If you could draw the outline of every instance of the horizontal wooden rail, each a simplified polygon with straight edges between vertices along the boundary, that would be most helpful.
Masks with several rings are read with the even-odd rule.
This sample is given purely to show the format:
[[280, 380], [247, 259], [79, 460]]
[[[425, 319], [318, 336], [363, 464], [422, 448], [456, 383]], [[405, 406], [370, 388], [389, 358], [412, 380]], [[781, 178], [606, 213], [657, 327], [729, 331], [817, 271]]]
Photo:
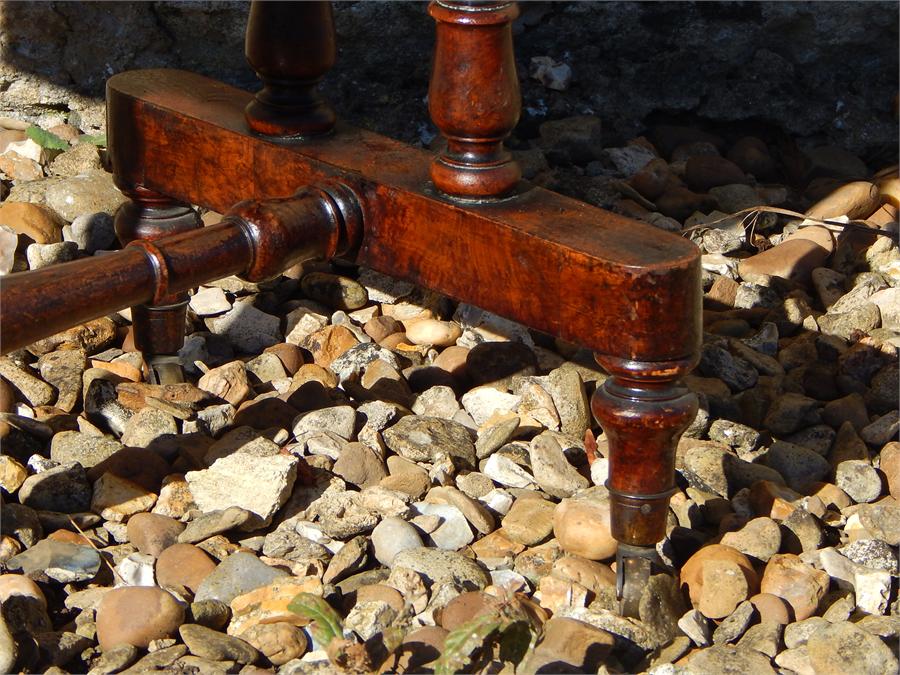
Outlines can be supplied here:
[[242, 198], [264, 199], [293, 193], [298, 186], [326, 179], [357, 180], [365, 225], [359, 248], [352, 257], [357, 262], [393, 276], [408, 279], [548, 333], [620, 359], [662, 362], [693, 358], [699, 346], [701, 297], [699, 254], [694, 244], [647, 225], [536, 187], [521, 186], [512, 198], [479, 204], [451, 200], [435, 191], [429, 182], [430, 154], [374, 133], [339, 124], [332, 135], [293, 142], [262, 137], [248, 130], [243, 113], [252, 95], [207, 78], [182, 71], [152, 70], [122, 73], [110, 79], [107, 86], [110, 148], [116, 181], [124, 191], [141, 186], [175, 198], [221, 211]]

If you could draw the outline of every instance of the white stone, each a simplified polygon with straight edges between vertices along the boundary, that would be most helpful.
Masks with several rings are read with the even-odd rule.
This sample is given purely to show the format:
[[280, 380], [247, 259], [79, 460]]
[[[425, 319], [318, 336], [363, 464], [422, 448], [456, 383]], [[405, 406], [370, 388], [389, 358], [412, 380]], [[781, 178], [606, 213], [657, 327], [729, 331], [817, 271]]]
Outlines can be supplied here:
[[605, 486], [607, 480], [609, 476], [609, 462], [608, 458], [596, 457], [590, 467], [591, 480], [595, 486]]
[[275, 513], [284, 505], [291, 493], [296, 477], [298, 458], [291, 455], [279, 455], [264, 457], [255, 456], [244, 453], [236, 453], [216, 460], [209, 469], [188, 472], [185, 476], [197, 505], [203, 512], [227, 509], [232, 506], [241, 507], [256, 515], [258, 520], [250, 522], [253, 528], [269, 524]]
[[156, 560], [150, 555], [138, 553], [132, 553], [121, 560], [115, 567], [115, 587], [128, 586], [155, 586], [154, 564]]
[[522, 342], [530, 347], [534, 347], [534, 342], [528, 329], [522, 325], [471, 305], [460, 302], [453, 316], [453, 320], [462, 327], [464, 334], [456, 343], [462, 346], [472, 347], [481, 342], [514, 341]]
[[499, 454], [493, 454], [488, 458], [482, 470], [483, 473], [496, 482], [508, 487], [521, 488], [534, 487], [534, 478], [529, 474], [520, 466], [507, 457]]
[[200, 288], [191, 298], [189, 304], [192, 311], [199, 316], [211, 316], [221, 314], [230, 310], [231, 305], [222, 289], [214, 287]]
[[386, 517], [372, 530], [371, 539], [376, 559], [383, 565], [391, 567], [394, 557], [403, 550], [417, 548], [423, 546], [423, 542], [416, 528], [401, 518], [395, 517]]
[[432, 387], [418, 395], [412, 409], [415, 414], [430, 417], [437, 417], [450, 420], [461, 409], [454, 390], [449, 387], [441, 385]]
[[435, 546], [441, 549], [455, 551], [473, 542], [474, 536], [468, 522], [463, 514], [457, 507], [446, 504], [432, 504], [424, 502], [418, 502], [412, 505], [419, 514], [436, 516], [441, 519], [440, 525], [429, 534]]
[[473, 389], [463, 395], [461, 401], [463, 406], [477, 425], [481, 426], [497, 412], [506, 413], [514, 410], [519, 404], [521, 397], [506, 393], [489, 386], [481, 386]]
[[407, 324], [405, 333], [408, 341], [416, 345], [431, 345], [442, 347], [453, 345], [463, 332], [457, 323], [430, 319], [423, 319]]
[[509, 511], [514, 501], [514, 497], [510, 493], [503, 489], [495, 488], [483, 496], [478, 499], [494, 512], [502, 516], [506, 515]]
[[354, 434], [356, 422], [356, 410], [350, 406], [334, 406], [300, 414], [293, 422], [293, 431], [298, 440], [308, 434], [329, 431], [346, 440], [351, 440]]
[[684, 614], [677, 622], [678, 627], [698, 646], [703, 647], [708, 646], [711, 642], [711, 634], [708, 620], [696, 609], [692, 609]]
[[291, 310], [286, 316], [285, 341], [297, 345], [301, 344], [306, 337], [327, 325], [330, 313], [328, 309], [310, 300], [301, 300], [295, 309]]

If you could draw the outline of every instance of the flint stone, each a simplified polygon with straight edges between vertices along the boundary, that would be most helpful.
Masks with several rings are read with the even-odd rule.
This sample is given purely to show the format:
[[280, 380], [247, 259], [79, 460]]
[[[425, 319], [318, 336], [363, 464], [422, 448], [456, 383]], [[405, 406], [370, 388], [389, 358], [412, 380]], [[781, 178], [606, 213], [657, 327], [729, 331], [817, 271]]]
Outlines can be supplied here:
[[408, 416], [401, 419], [394, 425], [386, 430], [383, 435], [385, 442], [392, 451], [413, 461], [434, 462], [442, 453], [458, 459], [467, 467], [474, 468], [475, 460], [475, 449], [469, 433], [464, 426], [456, 422], [433, 417]]
[[194, 597], [194, 601], [215, 600], [228, 604], [235, 598], [251, 591], [268, 585], [278, 578], [290, 576], [288, 572], [267, 565], [254, 555], [247, 552], [237, 551], [226, 558], [202, 581]]
[[90, 580], [94, 578], [99, 570], [101, 562], [99, 554], [93, 548], [49, 539], [44, 539], [25, 551], [11, 558], [6, 564], [11, 569], [21, 569], [24, 574], [44, 573], [49, 577], [61, 583], [70, 583]]
[[393, 568], [408, 568], [424, 576], [428, 582], [434, 586], [444, 583], [454, 583], [468, 590], [483, 590], [491, 581], [489, 573], [473, 560], [457, 552], [423, 547], [401, 551], [393, 559]]
[[90, 510], [92, 490], [83, 467], [77, 463], [67, 463], [28, 477], [19, 489], [19, 499], [22, 504], [38, 510], [74, 513]]

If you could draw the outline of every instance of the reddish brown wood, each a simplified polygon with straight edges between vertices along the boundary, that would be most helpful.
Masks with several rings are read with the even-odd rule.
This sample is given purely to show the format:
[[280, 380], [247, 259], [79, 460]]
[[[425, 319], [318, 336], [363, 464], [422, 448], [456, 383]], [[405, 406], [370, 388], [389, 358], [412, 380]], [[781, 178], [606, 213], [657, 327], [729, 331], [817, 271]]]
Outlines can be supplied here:
[[521, 108], [520, 95], [513, 53], [511, 23], [519, 13], [515, 2], [470, 2], [439, 0], [430, 4], [429, 12], [437, 23], [435, 51], [429, 93], [429, 111], [435, 124], [447, 140], [447, 148], [431, 163], [430, 174], [436, 188], [452, 196], [475, 199], [505, 196], [513, 190], [521, 178], [520, 168], [503, 146], [503, 141], [517, 124]]
[[621, 543], [636, 546], [651, 546], [664, 538], [669, 500], [674, 491], [675, 446], [681, 433], [693, 419], [697, 411], [697, 397], [679, 384], [678, 380], [696, 364], [693, 358], [654, 363], [624, 360], [601, 355], [596, 360], [612, 375], [595, 393], [591, 402], [594, 415], [603, 428], [609, 443], [610, 472], [607, 483], [610, 493], [612, 535]]
[[177, 297], [200, 284], [237, 273], [249, 281], [262, 281], [299, 262], [314, 258], [331, 257], [353, 246], [360, 228], [356, 196], [348, 186], [332, 183], [302, 190], [292, 197], [258, 202], [246, 201], [238, 204], [220, 223], [194, 231], [187, 231], [153, 239], [134, 239], [124, 250], [5, 277], [0, 294], [2, 301], [2, 349], [4, 353], [24, 347], [36, 340], [82, 322], [131, 306], [160, 305], [166, 298]]
[[339, 124], [334, 135], [292, 146], [260, 138], [246, 131], [242, 111], [251, 95], [200, 76], [176, 71], [141, 71], [115, 75], [108, 83], [109, 124], [123, 129], [122, 144], [111, 148], [115, 173], [124, 181], [140, 180], [151, 189], [222, 212], [245, 197], [263, 199], [292, 193], [298, 186], [345, 174], [359, 179], [364, 232], [355, 261], [383, 272], [408, 279], [478, 305], [548, 333], [620, 358], [652, 362], [687, 358], [698, 349], [700, 334], [700, 260], [695, 245], [658, 229], [537, 187], [512, 199], [473, 207], [440, 198], [427, 188], [430, 155], [379, 135]]
[[336, 47], [331, 2], [287, 2], [256, 0], [251, 6], [246, 35], [245, 52], [248, 61], [263, 82], [264, 87], [246, 107], [246, 120], [251, 129], [261, 134], [282, 137], [319, 135], [331, 131], [335, 121], [335, 113], [316, 90], [319, 80], [334, 66]]
[[[120, 185], [120, 189], [132, 199], [122, 206], [116, 214], [115, 225], [117, 236], [123, 245], [139, 240], [152, 241], [168, 235], [199, 229], [202, 225], [198, 215], [191, 207], [137, 185]], [[188, 297], [184, 291], [157, 298], [154, 304], [140, 304], [132, 307], [132, 318], [136, 347], [148, 356], [176, 354], [183, 345]]]

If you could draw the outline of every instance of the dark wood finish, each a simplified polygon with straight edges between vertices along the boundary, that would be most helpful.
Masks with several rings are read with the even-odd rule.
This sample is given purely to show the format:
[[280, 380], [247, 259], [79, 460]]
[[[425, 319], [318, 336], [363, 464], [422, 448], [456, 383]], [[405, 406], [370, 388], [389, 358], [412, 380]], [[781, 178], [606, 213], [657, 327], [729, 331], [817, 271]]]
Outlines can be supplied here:
[[437, 23], [435, 52], [429, 91], [429, 111], [433, 121], [446, 139], [447, 147], [431, 164], [430, 175], [438, 190], [460, 198], [481, 199], [508, 195], [522, 178], [520, 168], [503, 146], [503, 141], [517, 124], [521, 108], [520, 94], [513, 53], [511, 23], [519, 13], [515, 2], [466, 2], [439, 0], [430, 4], [429, 12]]
[[595, 392], [591, 402], [592, 411], [608, 437], [610, 468], [607, 486], [610, 492], [612, 534], [619, 542], [634, 546], [651, 546], [664, 538], [669, 500], [674, 491], [675, 446], [680, 435], [696, 415], [698, 405], [696, 396], [677, 382], [696, 364], [693, 358], [653, 363], [616, 359], [601, 355], [596, 359], [612, 376]]
[[161, 305], [165, 298], [178, 297], [195, 286], [236, 273], [250, 281], [262, 281], [303, 260], [334, 256], [352, 246], [360, 230], [356, 196], [347, 186], [332, 184], [306, 189], [289, 198], [239, 203], [220, 223], [194, 231], [187, 231], [153, 239], [135, 239], [120, 251], [7, 276], [2, 283], [2, 349], [4, 353], [24, 347], [36, 340], [74, 325], [130, 306]]
[[698, 349], [700, 337], [700, 264], [695, 245], [658, 229], [537, 187], [519, 196], [474, 208], [446, 199], [427, 189], [430, 155], [379, 135], [339, 124], [333, 136], [290, 145], [259, 138], [245, 128], [242, 111], [251, 95], [206, 78], [178, 71], [152, 70], [118, 74], [107, 83], [110, 124], [128, 131], [129, 145], [112, 149], [115, 171], [122, 181], [141, 180], [148, 188], [221, 211], [243, 198], [263, 199], [292, 193], [298, 186], [345, 175], [357, 178], [365, 229], [355, 261], [383, 272], [408, 279], [485, 308], [548, 333], [619, 358], [651, 362], [689, 358]]
[[[179, 203], [165, 196], [135, 185], [119, 185], [120, 189], [132, 199], [116, 212], [115, 227], [120, 243], [124, 245], [137, 240], [153, 241], [165, 236], [198, 229], [203, 226], [198, 215], [190, 206]], [[134, 328], [135, 346], [147, 356], [176, 354], [183, 344], [186, 321], [188, 295], [185, 291], [157, 298], [154, 305], [140, 304], [132, 307], [132, 320]]]
[[335, 121], [335, 113], [317, 91], [318, 81], [334, 66], [336, 50], [331, 2], [285, 2], [256, 0], [251, 6], [245, 42], [246, 58], [265, 86], [246, 107], [246, 120], [251, 129], [261, 134], [282, 137], [319, 135], [331, 131]]

